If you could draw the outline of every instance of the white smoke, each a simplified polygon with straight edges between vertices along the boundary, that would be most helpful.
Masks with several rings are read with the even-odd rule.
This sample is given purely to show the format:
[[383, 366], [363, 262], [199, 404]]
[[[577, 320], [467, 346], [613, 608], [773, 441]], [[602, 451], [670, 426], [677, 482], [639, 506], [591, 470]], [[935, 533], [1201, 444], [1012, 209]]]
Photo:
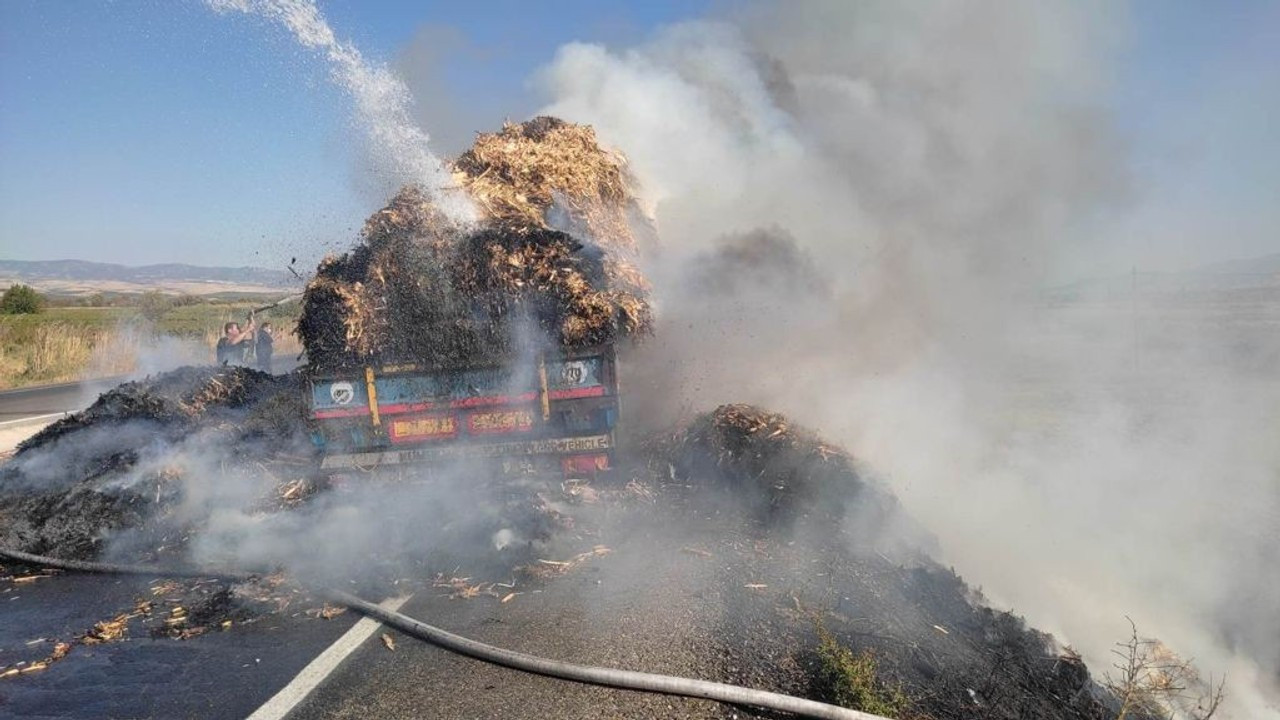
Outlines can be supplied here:
[[[1274, 684], [1278, 667], [1280, 509], [1277, 407], [1280, 395], [1275, 328], [1280, 311], [1128, 293], [1117, 301], [1048, 305], [1040, 295], [1068, 262], [1092, 251], [1084, 231], [1123, 213], [1128, 192], [1123, 150], [1100, 103], [1113, 56], [1123, 41], [1125, 7], [1111, 3], [851, 3], [759, 4], [738, 18], [668, 27], [642, 46], [624, 49], [577, 43], [563, 47], [537, 80], [551, 101], [540, 112], [594, 125], [602, 139], [624, 151], [654, 203], [665, 249], [649, 266], [664, 317], [654, 340], [631, 369], [647, 409], [675, 413], [720, 402], [754, 401], [786, 411], [840, 439], [891, 482], [909, 509], [939, 536], [945, 557], [971, 582], [1083, 651], [1097, 673], [1110, 667], [1110, 644], [1127, 633], [1125, 615], [1218, 675], [1227, 670], [1237, 717], [1270, 713], [1258, 690]], [[762, 284], [718, 304], [695, 269], [712, 262], [721, 237], [771, 225], [786, 230], [829, 278], [832, 295], [820, 304]]]
[[209, 6], [219, 12], [239, 12], [261, 16], [279, 23], [289, 30], [302, 46], [320, 51], [331, 66], [333, 81], [354, 99], [358, 126], [366, 133], [374, 162], [392, 188], [405, 184], [417, 184], [433, 197], [435, 203], [454, 223], [474, 222], [475, 211], [466, 195], [457, 188], [443, 162], [430, 151], [428, 134], [411, 120], [412, 98], [404, 83], [386, 66], [368, 61], [353, 44], [338, 39], [313, 0], [206, 0]]
[[[658, 334], [634, 367], [635, 406], [671, 414], [720, 402], [752, 401], [781, 409], [841, 440], [892, 483], [908, 508], [939, 536], [945, 557], [974, 584], [1083, 651], [1096, 672], [1109, 667], [1111, 643], [1127, 633], [1126, 614], [1213, 673], [1228, 671], [1236, 715], [1256, 718], [1272, 712], [1258, 693], [1274, 685], [1280, 663], [1275, 634], [1280, 624], [1280, 482], [1277, 364], [1279, 311], [1131, 293], [1117, 301], [1048, 305], [1039, 294], [1061, 271], [1093, 250], [1085, 232], [1123, 214], [1129, 194], [1123, 150], [1100, 103], [1126, 21], [1124, 5], [1101, 2], [828, 2], [757, 4], [735, 18], [668, 27], [642, 46], [620, 50], [578, 42], [564, 47], [537, 80], [550, 101], [542, 112], [594, 125], [602, 139], [625, 151], [655, 206], [666, 248], [649, 266], [663, 314]], [[422, 183], [455, 218], [472, 215], [410, 117], [404, 84], [336, 38], [313, 3], [300, 0], [207, 0], [215, 9], [253, 13], [280, 22], [305, 46], [323, 51], [337, 83], [351, 93], [377, 156], [400, 179]], [[765, 227], [782, 228], [826, 276], [821, 293], [797, 303], [794, 283], [741, 284], [709, 299], [699, 268], [715, 265], [721, 237]], [[785, 269], [765, 260], [760, 275]]]

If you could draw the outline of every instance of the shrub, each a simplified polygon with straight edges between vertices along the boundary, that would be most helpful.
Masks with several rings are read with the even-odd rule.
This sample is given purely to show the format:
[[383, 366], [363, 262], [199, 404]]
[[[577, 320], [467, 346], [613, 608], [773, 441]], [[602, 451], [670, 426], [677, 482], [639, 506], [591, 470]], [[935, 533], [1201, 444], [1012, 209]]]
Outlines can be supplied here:
[[0, 297], [0, 313], [7, 314], [30, 314], [39, 312], [43, 304], [43, 299], [36, 290], [29, 286], [21, 284], [13, 284]]
[[1208, 720], [1214, 716], [1225, 698], [1225, 678], [1204, 680], [1194, 664], [1178, 655], [1158, 640], [1140, 637], [1135, 625], [1130, 618], [1131, 633], [1128, 639], [1117, 643], [1112, 652], [1120, 660], [1113, 664], [1116, 674], [1109, 671], [1104, 675], [1103, 686], [1111, 692], [1117, 706], [1116, 720], [1136, 718]]
[[867, 651], [857, 654], [839, 643], [829, 631], [818, 625], [818, 680], [823, 693], [828, 701], [846, 708], [889, 717], [898, 717], [908, 708], [909, 700], [900, 686], [883, 684], [878, 677], [877, 663], [872, 653]]
[[174, 298], [154, 290], [143, 293], [138, 302], [138, 308], [141, 315], [150, 322], [157, 323], [177, 304]]

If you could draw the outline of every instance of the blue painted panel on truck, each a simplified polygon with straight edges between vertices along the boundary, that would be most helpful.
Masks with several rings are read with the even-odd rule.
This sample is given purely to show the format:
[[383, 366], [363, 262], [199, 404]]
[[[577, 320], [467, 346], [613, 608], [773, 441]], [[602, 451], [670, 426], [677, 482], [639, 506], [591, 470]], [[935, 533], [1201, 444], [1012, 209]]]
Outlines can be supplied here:
[[531, 389], [536, 386], [536, 379], [526, 372], [524, 378], [518, 378], [512, 371], [505, 369], [474, 369], [444, 373], [400, 375], [378, 375], [375, 380], [380, 401], [389, 404], [400, 402], [419, 402], [427, 400], [454, 400], [481, 395], [499, 395]]
[[[528, 400], [528, 394], [537, 392], [537, 381], [530, 371], [521, 378], [509, 370], [480, 369], [437, 374], [382, 376], [374, 378], [380, 412], [410, 411], [412, 404], [463, 402], [477, 398], [489, 399], [498, 404]], [[313, 385], [312, 406], [319, 418], [364, 414], [367, 410], [368, 400], [365, 384], [357, 377], [350, 380], [317, 380]], [[581, 359], [547, 362], [548, 386], [552, 392], [563, 391], [571, 398], [576, 390], [600, 389], [599, 394], [604, 395], [604, 361], [599, 356]]]
[[392, 413], [409, 409], [416, 404], [429, 403], [443, 406], [462, 404], [481, 398], [487, 399], [491, 404], [508, 402], [537, 392], [537, 378], [526, 372], [524, 378], [507, 371], [485, 370], [466, 370], [445, 374], [425, 375], [375, 376], [375, 383], [380, 411]]

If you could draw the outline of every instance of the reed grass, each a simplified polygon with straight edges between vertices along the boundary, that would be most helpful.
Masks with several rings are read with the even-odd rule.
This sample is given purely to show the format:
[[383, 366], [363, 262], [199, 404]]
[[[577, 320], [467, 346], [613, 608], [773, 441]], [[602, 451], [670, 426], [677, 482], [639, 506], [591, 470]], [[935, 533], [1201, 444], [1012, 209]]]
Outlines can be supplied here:
[[[85, 308], [51, 308], [39, 314], [0, 317], [0, 389], [148, 372], [166, 365], [213, 363], [215, 345], [224, 323], [233, 320], [243, 323], [250, 303], [207, 303], [175, 307], [149, 322], [133, 309], [117, 307]], [[259, 319], [271, 322], [276, 331], [274, 347], [277, 358], [300, 354], [303, 346], [292, 333], [296, 320], [296, 307], [274, 310]]]

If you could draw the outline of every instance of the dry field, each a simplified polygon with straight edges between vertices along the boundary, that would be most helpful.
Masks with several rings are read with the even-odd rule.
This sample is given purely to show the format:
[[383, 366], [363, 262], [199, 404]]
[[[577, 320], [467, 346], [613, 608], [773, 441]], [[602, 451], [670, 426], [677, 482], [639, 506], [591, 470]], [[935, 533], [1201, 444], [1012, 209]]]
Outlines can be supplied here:
[[[0, 316], [0, 389], [161, 370], [181, 365], [213, 363], [213, 349], [223, 323], [230, 320], [243, 321], [248, 309], [257, 301], [227, 303], [204, 303], [174, 307], [150, 321], [135, 307], [49, 308], [36, 315]], [[302, 348], [291, 332], [296, 319], [296, 305], [265, 314], [277, 331], [276, 356], [299, 353]]]

